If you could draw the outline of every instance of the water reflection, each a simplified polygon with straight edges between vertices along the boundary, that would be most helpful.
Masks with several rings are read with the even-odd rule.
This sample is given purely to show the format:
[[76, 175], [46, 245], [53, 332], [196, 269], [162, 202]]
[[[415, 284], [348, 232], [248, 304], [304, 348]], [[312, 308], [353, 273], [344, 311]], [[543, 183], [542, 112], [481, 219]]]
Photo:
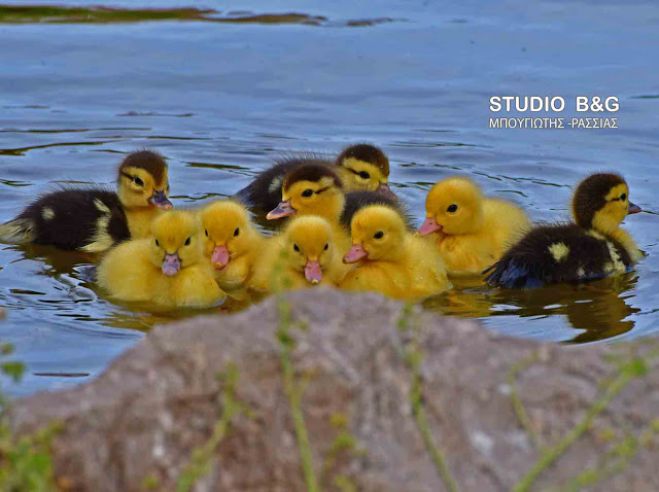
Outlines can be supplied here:
[[426, 308], [448, 315], [474, 318], [503, 317], [510, 320], [511, 328], [505, 331], [509, 334], [515, 334], [514, 326], [518, 324], [522, 327], [524, 319], [544, 317], [564, 317], [572, 328], [581, 332], [566, 340], [572, 343], [583, 343], [610, 338], [631, 331], [636, 324], [631, 316], [642, 311], [638, 308], [631, 305], [626, 300], [632, 297], [638, 278], [637, 274], [631, 273], [623, 276], [611, 278], [585, 284], [562, 284], [533, 289], [520, 290], [508, 289], [491, 289], [485, 286], [477, 279], [468, 280], [459, 279], [454, 282], [456, 289], [424, 303]]

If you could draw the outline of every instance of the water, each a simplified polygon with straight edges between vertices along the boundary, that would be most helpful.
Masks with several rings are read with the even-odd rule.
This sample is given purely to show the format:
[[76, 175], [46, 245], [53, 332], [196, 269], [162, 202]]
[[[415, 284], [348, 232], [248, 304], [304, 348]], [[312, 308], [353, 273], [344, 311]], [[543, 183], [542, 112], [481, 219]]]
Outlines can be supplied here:
[[[389, 0], [378, 3], [256, 0], [227, 3], [222, 12], [198, 15], [223, 22], [198, 19], [111, 23], [10, 23], [0, 14], [0, 219], [11, 218], [40, 193], [68, 183], [113, 183], [115, 168], [124, 153], [143, 147], [155, 148], [168, 157], [174, 201], [184, 207], [233, 193], [276, 157], [301, 150], [335, 154], [346, 144], [367, 140], [382, 146], [391, 158], [394, 189], [421, 219], [425, 192], [432, 182], [457, 172], [472, 176], [490, 193], [517, 200], [537, 221], [566, 218], [571, 186], [588, 172], [612, 169], [622, 172], [630, 183], [632, 199], [649, 212], [630, 217], [626, 225], [649, 256], [628, 276], [576, 287], [556, 287], [527, 293], [496, 291], [468, 283], [426, 304], [431, 310], [484, 319], [490, 328], [515, 336], [577, 343], [658, 335], [659, 304], [656, 159], [659, 152], [659, 88], [654, 61], [659, 40], [659, 8], [651, 2], [594, 1], [562, 2], [511, 0], [501, 7], [485, 1], [437, 3]], [[171, 318], [132, 311], [101, 299], [86, 279], [87, 257], [44, 249], [7, 247], [0, 248], [0, 304], [8, 309], [7, 319], [0, 323], [0, 340], [16, 345], [16, 358], [28, 364], [21, 384], [3, 384], [14, 395], [75, 384], [99, 373], [112, 359], [139, 340], [151, 325]], [[560, 95], [570, 101], [579, 94], [620, 97], [619, 130], [488, 130], [490, 95]], [[111, 6], [181, 7], [181, 1], [120, 1]], [[258, 14], [303, 14], [258, 18]], [[196, 7], [214, 7], [212, 2], [195, 2]]]

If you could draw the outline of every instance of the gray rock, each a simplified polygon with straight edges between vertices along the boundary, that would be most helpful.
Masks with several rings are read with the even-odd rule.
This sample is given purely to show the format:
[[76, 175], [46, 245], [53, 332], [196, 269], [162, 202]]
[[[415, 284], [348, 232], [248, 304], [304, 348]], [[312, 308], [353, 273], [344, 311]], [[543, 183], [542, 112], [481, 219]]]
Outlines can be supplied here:
[[[324, 490], [341, 490], [337, 477], [367, 491], [437, 491], [445, 489], [415, 422], [410, 401], [413, 376], [405, 357], [413, 340], [423, 355], [420, 369], [423, 385], [423, 403], [434, 442], [443, 452], [461, 491], [509, 491], [541, 455], [513, 410], [512, 394], [516, 387], [541, 446], [555, 444], [579, 422], [619, 369], [611, 359], [649, 358], [657, 343], [619, 344], [577, 347], [543, 344], [507, 338], [490, 333], [475, 322], [446, 318], [414, 308], [409, 318], [411, 329], [403, 334], [397, 327], [403, 305], [375, 295], [352, 295], [320, 288], [289, 294], [293, 319], [305, 325], [289, 330], [296, 341], [292, 359], [298, 381], [304, 388], [302, 404], [316, 471]], [[65, 425], [52, 444], [59, 485], [76, 490], [111, 491], [143, 490], [146, 479], [156, 482], [158, 490], [173, 490], [193, 451], [206, 443], [222, 411], [223, 382], [218, 376], [234, 365], [239, 375], [235, 397], [248, 409], [235, 417], [215, 453], [210, 472], [197, 481], [194, 490], [287, 491], [305, 490], [290, 406], [283, 385], [280, 344], [277, 337], [277, 302], [272, 298], [244, 312], [228, 316], [201, 317], [156, 328], [144, 340], [113, 363], [99, 379], [71, 390], [39, 394], [16, 402], [11, 413], [13, 426], [20, 432], [31, 432], [56, 419]], [[625, 434], [645, 437], [626, 465], [588, 488], [593, 491], [659, 491], [659, 479], [655, 471], [658, 441], [648, 429], [659, 415], [659, 376], [651, 361], [649, 373], [630, 381], [567, 451], [538, 476], [532, 491], [566, 484], [589, 467], [596, 467]], [[515, 387], [508, 381], [512, 366], [533, 357], [535, 361], [519, 372]], [[342, 433], [354, 437], [357, 446], [340, 446]]]

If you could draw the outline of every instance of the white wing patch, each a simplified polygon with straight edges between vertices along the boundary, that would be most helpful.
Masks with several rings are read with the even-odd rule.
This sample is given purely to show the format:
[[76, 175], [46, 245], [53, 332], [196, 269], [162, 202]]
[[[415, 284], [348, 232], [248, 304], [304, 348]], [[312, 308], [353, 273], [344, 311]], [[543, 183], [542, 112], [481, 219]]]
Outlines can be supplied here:
[[275, 193], [280, 191], [281, 189], [283, 178], [279, 176], [280, 177], [275, 177], [270, 184], [268, 188], [268, 192], [271, 193]]
[[97, 220], [94, 235], [90, 243], [80, 248], [81, 251], [92, 253], [102, 252], [109, 249], [114, 245], [115, 241], [109, 233], [108, 228], [111, 217], [111, 212], [108, 206], [104, 204], [99, 198], [93, 200], [94, 205], [101, 214]]
[[563, 242], [552, 243], [548, 248], [549, 252], [557, 263], [564, 261], [568, 256], [570, 251], [569, 247]]
[[55, 217], [55, 211], [50, 207], [44, 207], [41, 212], [41, 214], [42, 218], [46, 221], [50, 221], [51, 220]]

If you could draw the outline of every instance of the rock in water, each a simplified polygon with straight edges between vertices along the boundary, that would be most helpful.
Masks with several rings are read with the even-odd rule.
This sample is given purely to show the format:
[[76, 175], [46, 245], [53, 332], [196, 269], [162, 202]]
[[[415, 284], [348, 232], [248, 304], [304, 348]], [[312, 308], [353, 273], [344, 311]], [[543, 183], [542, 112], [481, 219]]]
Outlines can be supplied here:
[[[463, 491], [509, 491], [537, 460], [540, 452], [514, 412], [512, 394], [519, 394], [539, 444], [553, 446], [575, 426], [602, 392], [602, 382], [619, 373], [619, 365], [630, 353], [630, 344], [576, 347], [542, 344], [494, 335], [475, 322], [446, 318], [415, 308], [402, 324], [407, 331], [398, 328], [404, 306], [373, 294], [353, 295], [318, 287], [288, 295], [293, 325], [288, 332], [295, 340], [291, 361], [303, 390], [302, 405], [317, 477], [324, 490], [335, 490], [341, 480], [365, 491], [439, 491], [445, 489], [414, 420], [410, 400], [413, 376], [405, 355], [411, 350], [421, 355], [422, 402], [434, 443], [445, 455], [448, 466]], [[74, 389], [36, 395], [15, 402], [11, 416], [15, 430], [29, 433], [55, 420], [65, 424], [52, 443], [57, 479], [75, 490], [113, 491], [142, 490], [147, 481], [160, 490], [174, 490], [194, 450], [206, 443], [223, 411], [223, 395], [233, 395], [243, 410], [231, 422], [210, 463], [210, 472], [199, 479], [194, 490], [287, 491], [305, 490], [289, 401], [283, 388], [281, 346], [276, 335], [278, 317], [277, 300], [272, 298], [246, 311], [230, 316], [202, 317], [156, 328], [97, 379]], [[564, 484], [597, 463], [627, 434], [637, 436], [648, 430], [659, 409], [659, 371], [653, 370], [632, 380], [595, 419], [592, 427], [549, 468], [540, 473], [533, 489]], [[590, 490], [625, 491], [659, 490], [659, 477], [656, 473], [656, 431], [653, 440], [638, 446], [632, 459], [616, 476], [604, 475]], [[656, 350], [657, 342], [648, 338], [634, 347], [639, 358]], [[529, 365], [518, 374], [515, 388], [510, 383], [511, 369], [526, 361]], [[230, 372], [238, 375], [234, 394], [224, 382]]]

